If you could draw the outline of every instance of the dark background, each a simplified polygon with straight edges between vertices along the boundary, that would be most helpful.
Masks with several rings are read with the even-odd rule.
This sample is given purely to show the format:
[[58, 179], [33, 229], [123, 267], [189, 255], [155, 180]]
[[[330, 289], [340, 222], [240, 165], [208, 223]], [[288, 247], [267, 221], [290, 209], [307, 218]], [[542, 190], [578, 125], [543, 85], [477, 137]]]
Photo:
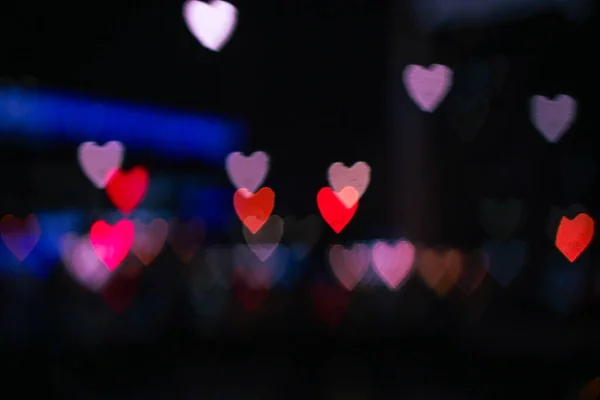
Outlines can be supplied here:
[[[372, 169], [372, 182], [352, 223], [337, 237], [326, 225], [301, 280], [290, 289], [275, 289], [252, 317], [232, 301], [226, 305], [229, 318], [210, 329], [198, 322], [187, 292], [187, 273], [167, 251], [144, 274], [139, 297], [132, 309], [112, 320], [105, 309], [106, 323], [86, 322], [88, 310], [106, 307], [95, 296], [83, 293], [58, 270], [47, 280], [2, 278], [2, 324], [14, 332], [1, 338], [6, 388], [70, 399], [216, 398], [220, 399], [310, 397], [342, 399], [433, 398], [505, 399], [524, 394], [538, 398], [575, 398], [585, 383], [598, 374], [600, 322], [594, 241], [582, 261], [588, 281], [582, 301], [567, 313], [557, 313], [541, 301], [536, 284], [554, 262], [553, 244], [546, 232], [553, 207], [564, 208], [578, 202], [596, 218], [598, 192], [595, 187], [577, 198], [566, 196], [560, 185], [561, 168], [570, 157], [597, 159], [595, 114], [597, 79], [593, 40], [597, 14], [582, 22], [566, 21], [561, 14], [546, 13], [518, 21], [474, 29], [451, 26], [427, 35], [416, 27], [408, 4], [354, 0], [232, 2], [239, 10], [239, 23], [230, 42], [217, 54], [204, 49], [186, 29], [177, 1], [11, 3], [4, 5], [0, 22], [2, 53], [0, 75], [16, 80], [33, 75], [40, 87], [209, 113], [244, 121], [251, 135], [247, 151], [264, 150], [271, 156], [271, 169], [266, 182], [277, 194], [275, 214], [303, 216], [317, 213], [315, 195], [326, 183], [326, 170], [332, 162], [368, 161]], [[457, 292], [440, 299], [415, 277], [398, 294], [385, 291], [352, 294], [353, 315], [332, 328], [315, 318], [310, 295], [314, 281], [333, 282], [322, 254], [331, 243], [403, 236], [430, 246], [449, 245], [468, 251], [482, 247], [487, 237], [479, 222], [478, 209], [483, 198], [523, 198], [528, 220], [515, 235], [529, 244], [530, 258], [516, 282], [504, 289], [488, 278], [478, 294], [469, 299]], [[47, 150], [4, 143], [0, 151], [4, 183], [1, 213], [24, 214], [34, 210], [77, 207], [92, 214], [111, 207], [105, 196], [84, 188], [80, 196], [66, 196], [59, 190], [39, 190], [36, 174], [47, 165], [57, 168], [74, 187], [91, 187], [74, 162], [76, 144], [58, 142]], [[434, 114], [421, 113], [404, 93], [401, 74], [406, 64], [446, 64], [455, 70], [455, 86], [474, 78], [468, 62], [483, 59], [501, 83], [488, 93], [453, 90]], [[534, 93], [549, 96], [566, 92], [578, 101], [578, 121], [557, 145], [548, 144], [529, 122], [529, 100]], [[124, 167], [144, 163], [152, 171], [176, 177], [190, 173], [206, 175], [223, 187], [230, 187], [225, 172], [197, 161], [165, 160], [155, 155], [130, 152]], [[489, 96], [491, 108], [483, 126], [471, 135], [456, 127], [454, 101], [460, 96], [476, 101]], [[225, 225], [209, 242], [228, 244], [231, 228]], [[504, 74], [493, 59], [502, 55], [510, 66]], [[101, 330], [100, 340], [81, 340], [81, 336]], [[479, 118], [478, 110], [466, 110], [466, 120]], [[212, 298], [208, 295], [203, 309], [210, 311]]]

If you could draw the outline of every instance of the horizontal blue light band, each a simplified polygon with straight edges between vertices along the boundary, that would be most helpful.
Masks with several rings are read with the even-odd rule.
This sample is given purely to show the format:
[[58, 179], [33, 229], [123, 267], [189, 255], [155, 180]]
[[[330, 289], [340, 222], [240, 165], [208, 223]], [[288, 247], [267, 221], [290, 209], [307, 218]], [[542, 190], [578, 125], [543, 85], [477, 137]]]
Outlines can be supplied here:
[[589, 0], [491, 0], [412, 0], [420, 20], [430, 29], [449, 22], [456, 22], [463, 26], [473, 22], [477, 24], [517, 20], [523, 19], [544, 12], [560, 12], [577, 19], [585, 19], [590, 15], [593, 2]]
[[59, 139], [77, 142], [95, 141], [100, 144], [112, 140], [120, 140], [126, 147], [138, 150], [147, 150], [173, 157], [196, 157], [203, 161], [210, 163], [224, 164], [224, 159], [230, 152], [240, 150], [245, 143], [245, 135], [241, 124], [224, 120], [214, 116], [200, 116], [145, 106], [132, 105], [121, 102], [88, 99], [81, 96], [61, 94], [18, 87], [5, 87], [0, 87], [0, 132], [5, 133], [19, 132], [26, 135], [25, 139], [37, 141]]

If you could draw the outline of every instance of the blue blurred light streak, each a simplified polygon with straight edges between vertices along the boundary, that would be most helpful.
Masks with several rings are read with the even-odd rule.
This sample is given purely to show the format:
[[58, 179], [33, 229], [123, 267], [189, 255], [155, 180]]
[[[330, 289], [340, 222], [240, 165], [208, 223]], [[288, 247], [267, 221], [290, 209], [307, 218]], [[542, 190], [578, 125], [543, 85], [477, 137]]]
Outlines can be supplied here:
[[206, 162], [221, 165], [229, 153], [243, 148], [246, 138], [243, 126], [238, 123], [224, 120], [215, 116], [202, 116], [146, 106], [127, 104], [123, 102], [89, 99], [82, 96], [36, 90], [15, 86], [0, 87], [0, 133], [13, 134], [19, 132], [25, 135], [25, 140], [67, 140], [76, 142], [95, 141], [100, 144], [112, 140], [119, 140], [129, 147], [138, 150], [149, 150], [161, 155], [169, 155], [175, 157], [197, 157]]
[[463, 0], [412, 0], [413, 6], [420, 21], [426, 29], [434, 29], [449, 23], [456, 23], [463, 26], [468, 26], [518, 20], [549, 11], [560, 12], [571, 18], [579, 19], [588, 17], [593, 3], [589, 0]]

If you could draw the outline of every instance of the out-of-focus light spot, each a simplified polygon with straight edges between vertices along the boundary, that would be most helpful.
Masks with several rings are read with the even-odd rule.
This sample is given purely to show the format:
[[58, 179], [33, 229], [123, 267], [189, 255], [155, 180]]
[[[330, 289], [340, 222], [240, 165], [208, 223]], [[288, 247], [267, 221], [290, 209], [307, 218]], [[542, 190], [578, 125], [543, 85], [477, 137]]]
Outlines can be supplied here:
[[346, 197], [348, 197], [348, 193], [355, 199], [353, 204], [349, 209], [340, 198], [340, 193], [336, 193], [329, 187], [324, 187], [317, 193], [317, 204], [320, 212], [324, 220], [338, 235], [347, 225], [351, 221], [355, 214], [358, 206], [358, 194], [354, 188], [350, 187], [343, 188], [346, 190]]
[[589, 10], [594, 3], [589, 0], [558, 0], [554, 1], [536, 0], [488, 0], [484, 1], [474, 0], [458, 0], [454, 1], [440, 0], [413, 0], [413, 6], [422, 27], [428, 30], [432, 30], [442, 26], [479, 26], [497, 22], [516, 20], [547, 11], [563, 11], [570, 17], [585, 18], [590, 15]]
[[255, 235], [266, 222], [273, 210], [275, 202], [275, 194], [271, 188], [264, 187], [254, 194], [250, 194], [245, 188], [239, 189], [235, 192], [233, 201], [235, 210], [240, 220]]
[[457, 284], [467, 296], [473, 294], [483, 282], [487, 275], [487, 271], [489, 268], [489, 256], [481, 249], [477, 249], [465, 256], [465, 264], [460, 278]]
[[586, 284], [587, 271], [589, 266], [586, 260], [580, 259], [574, 262], [571, 262], [561, 258], [557, 253], [551, 253], [541, 280], [542, 291], [544, 302], [554, 310], [562, 314], [567, 314], [573, 311], [583, 297]]
[[269, 264], [253, 259], [252, 255], [247, 252], [248, 249], [239, 245], [234, 248], [234, 263], [233, 276], [243, 281], [246, 286], [252, 289], [270, 289], [275, 283], [275, 271]]
[[106, 266], [109, 270], [114, 271], [121, 263], [125, 258], [129, 252], [133, 243], [135, 229], [132, 222], [124, 219], [112, 226], [102, 220], [96, 221], [92, 226], [90, 230], [90, 241], [94, 250], [99, 258]]
[[60, 246], [64, 265], [69, 275], [77, 282], [81, 285], [92, 291], [98, 291], [106, 284], [112, 273], [102, 262], [94, 250], [90, 242], [89, 236], [79, 237], [76, 233], [69, 232], [62, 236]]
[[134, 300], [138, 292], [141, 270], [134, 264], [129, 264], [130, 260], [136, 260], [128, 257], [123, 268], [115, 272], [107, 284], [102, 289], [101, 298], [117, 313], [122, 313], [129, 307]]
[[[361, 161], [356, 163], [351, 167], [346, 167], [342, 162], [337, 162], [331, 165], [328, 170], [328, 176], [329, 184], [333, 191], [339, 193], [347, 187], [353, 187], [357, 193], [359, 199], [363, 196], [370, 182], [371, 176], [371, 171], [370, 167], [366, 162]], [[354, 204], [351, 204], [349, 208]]]
[[559, 95], [553, 101], [542, 96], [534, 96], [531, 100], [531, 119], [533, 124], [547, 140], [552, 143], [556, 143], [566, 133], [573, 123], [575, 119], [577, 110], [577, 102], [571, 97], [567, 95]]
[[[60, 249], [60, 239], [63, 234], [72, 230], [77, 230], [81, 227], [82, 217], [80, 213], [66, 211], [62, 212], [41, 212], [37, 214], [37, 221], [41, 232], [35, 245], [32, 249], [21, 262], [9, 248], [5, 242], [0, 248], [0, 270], [5, 273], [23, 273], [27, 271], [32, 272], [39, 278], [43, 279], [49, 276], [52, 271], [60, 260], [61, 256]], [[13, 237], [8, 240], [12, 247], [16, 245], [10, 241], [18, 240], [18, 252], [22, 251], [22, 246], [31, 246], [33, 240], [35, 240], [35, 233], [37, 229], [34, 224], [33, 238], [31, 233], [28, 233], [26, 219], [22, 224], [20, 228], [12, 232], [19, 238]]]
[[[245, 220], [242, 228], [244, 237], [250, 249], [260, 260], [265, 261], [270, 257], [273, 252], [278, 246], [283, 234], [284, 224], [282, 219], [276, 215], [272, 215], [254, 235], [249, 229], [245, 228], [248, 224]], [[250, 220], [256, 217], [248, 217]]]
[[269, 288], [259, 285], [255, 287], [249, 286], [248, 281], [248, 277], [243, 274], [239, 274], [239, 269], [234, 276], [232, 285], [233, 293], [246, 310], [250, 312], [256, 311], [266, 298], [269, 292]]
[[435, 249], [424, 248], [419, 249], [417, 269], [421, 277], [428, 287], [439, 295], [446, 295], [458, 281], [463, 272], [464, 264], [464, 258], [462, 253], [455, 249], [449, 249], [441, 250]]
[[272, 280], [272, 285], [270, 286], [277, 284], [286, 273], [289, 267], [289, 254], [287, 249], [282, 246], [277, 248], [273, 253], [271, 257], [264, 261], [257, 259], [254, 255], [249, 253], [247, 248], [242, 245], [237, 245], [234, 249], [234, 254], [233, 261], [235, 267], [243, 266], [247, 269], [263, 268], [264, 267], [268, 270]]
[[588, 382], [582, 389], [579, 394], [579, 400], [596, 400], [600, 395], [600, 377], [596, 377]]
[[10, 214], [3, 217], [0, 221], [0, 235], [5, 245], [10, 251], [19, 261], [23, 261], [29, 255], [36, 245], [42, 233], [39, 223], [35, 215], [31, 214], [22, 220]]
[[231, 191], [223, 188], [206, 186], [196, 186], [193, 184], [188, 184], [181, 188], [178, 194], [179, 203], [178, 206], [178, 215], [183, 218], [188, 219], [196, 217], [200, 217], [211, 231], [217, 231], [221, 229], [230, 222], [235, 221], [236, 217], [234, 212], [231, 207]]
[[556, 235], [555, 245], [569, 261], [574, 262], [589, 245], [594, 235], [594, 221], [588, 214], [582, 213], [572, 220], [562, 216]]
[[187, 0], [183, 7], [183, 13], [185, 21], [190, 31], [203, 46], [213, 51], [219, 52], [230, 38], [234, 30], [237, 23], [237, 9], [231, 4], [227, 2], [219, 0], [213, 0], [207, 3], [194, 0]]
[[350, 293], [345, 289], [341, 288], [337, 285], [328, 284], [320, 281], [313, 284], [311, 288], [311, 295], [318, 317], [332, 328], [339, 324], [343, 317], [346, 313], [350, 304]]
[[234, 152], [228, 155], [225, 163], [226, 167], [226, 171], [233, 185], [238, 189], [246, 189], [248, 195], [255, 193], [262, 185], [268, 173], [270, 158], [264, 151], [257, 151], [248, 156], [244, 156], [241, 152]]
[[517, 276], [524, 265], [528, 256], [528, 244], [520, 240], [513, 239], [506, 242], [489, 241], [484, 244], [484, 249], [489, 258], [489, 273], [499, 284], [505, 287], [510, 285]]
[[284, 288], [291, 289], [298, 281], [305, 269], [305, 263], [304, 263], [296, 257], [292, 256], [292, 251], [286, 246], [280, 245], [275, 252], [273, 257], [269, 260], [273, 263], [277, 262], [276, 267], [282, 271], [279, 282]]
[[446, 66], [438, 64], [434, 64], [428, 68], [418, 65], [409, 65], [404, 69], [403, 78], [406, 89], [409, 95], [420, 109], [427, 112], [433, 112], [445, 98], [452, 86], [453, 71]]
[[162, 250], [168, 234], [168, 222], [161, 218], [157, 218], [146, 224], [139, 220], [133, 220], [135, 231], [133, 243], [131, 249], [132, 253], [146, 266], [153, 262], [154, 260]]
[[[68, 95], [38, 90], [34, 91], [23, 88], [0, 87], [0, 132], [9, 133], [12, 138], [15, 131], [23, 133], [23, 140], [34, 139], [35, 143], [59, 139], [67, 139], [79, 143], [83, 141], [94, 141], [100, 144], [110, 140], [122, 141], [128, 149], [153, 151], [160, 156], [199, 158], [208, 163], [219, 164], [231, 151], [245, 144], [241, 125], [210, 116], [199, 116], [141, 106], [87, 99], [81, 96]], [[27, 113], [21, 116], [16, 116], [11, 113], [11, 106], [15, 101], [28, 109]]]
[[138, 206], [144, 197], [148, 188], [150, 180], [148, 171], [144, 167], [138, 166], [128, 171], [117, 170], [112, 173], [106, 187], [106, 194], [111, 201], [123, 214], [128, 215]]
[[358, 191], [354, 187], [350, 186], [345, 186], [341, 191], [337, 192], [335, 191], [333, 192], [347, 209], [351, 209], [353, 206], [357, 204], [360, 197]]
[[404, 240], [397, 242], [393, 247], [384, 242], [376, 242], [372, 248], [372, 258], [374, 270], [384, 283], [392, 290], [397, 290], [409, 275], [415, 260], [415, 248], [409, 241]]
[[54, 211], [50, 212], [39, 212], [36, 214], [42, 231], [42, 234], [35, 248], [25, 260], [25, 264], [35, 272], [38, 277], [43, 278], [47, 277], [61, 259], [60, 245], [62, 236], [68, 232], [73, 231], [78, 231], [82, 228], [83, 217], [80, 212], [72, 211]]
[[117, 141], [110, 141], [101, 146], [98, 145], [94, 142], [83, 142], [78, 148], [78, 159], [83, 171], [96, 187], [100, 189], [104, 189], [115, 171], [119, 170], [122, 164], [125, 150], [123, 144]]
[[335, 245], [330, 248], [329, 253], [329, 262], [335, 276], [342, 285], [348, 290], [352, 290], [363, 278], [370, 265], [371, 257], [371, 252], [368, 246], [364, 244], [356, 243], [349, 250], [340, 245]]

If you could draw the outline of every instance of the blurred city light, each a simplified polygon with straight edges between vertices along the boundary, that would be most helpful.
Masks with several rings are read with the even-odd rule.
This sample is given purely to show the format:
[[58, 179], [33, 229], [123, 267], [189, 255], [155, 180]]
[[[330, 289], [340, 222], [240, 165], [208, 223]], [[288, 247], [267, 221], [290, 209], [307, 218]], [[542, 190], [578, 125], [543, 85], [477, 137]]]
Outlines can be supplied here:
[[90, 99], [80, 95], [67, 94], [50, 91], [32, 90], [27, 88], [6, 86], [0, 88], [0, 133], [8, 134], [12, 139], [15, 131], [24, 134], [23, 139], [41, 142], [65, 138], [78, 144], [83, 141], [95, 141], [100, 143], [116, 140], [123, 142], [128, 148], [139, 150], [150, 150], [162, 156], [178, 157], [196, 157], [210, 164], [222, 164], [223, 160], [229, 152], [244, 146], [245, 138], [242, 125], [234, 122], [229, 122], [215, 116], [202, 116], [146, 106], [128, 104], [124, 102]]

